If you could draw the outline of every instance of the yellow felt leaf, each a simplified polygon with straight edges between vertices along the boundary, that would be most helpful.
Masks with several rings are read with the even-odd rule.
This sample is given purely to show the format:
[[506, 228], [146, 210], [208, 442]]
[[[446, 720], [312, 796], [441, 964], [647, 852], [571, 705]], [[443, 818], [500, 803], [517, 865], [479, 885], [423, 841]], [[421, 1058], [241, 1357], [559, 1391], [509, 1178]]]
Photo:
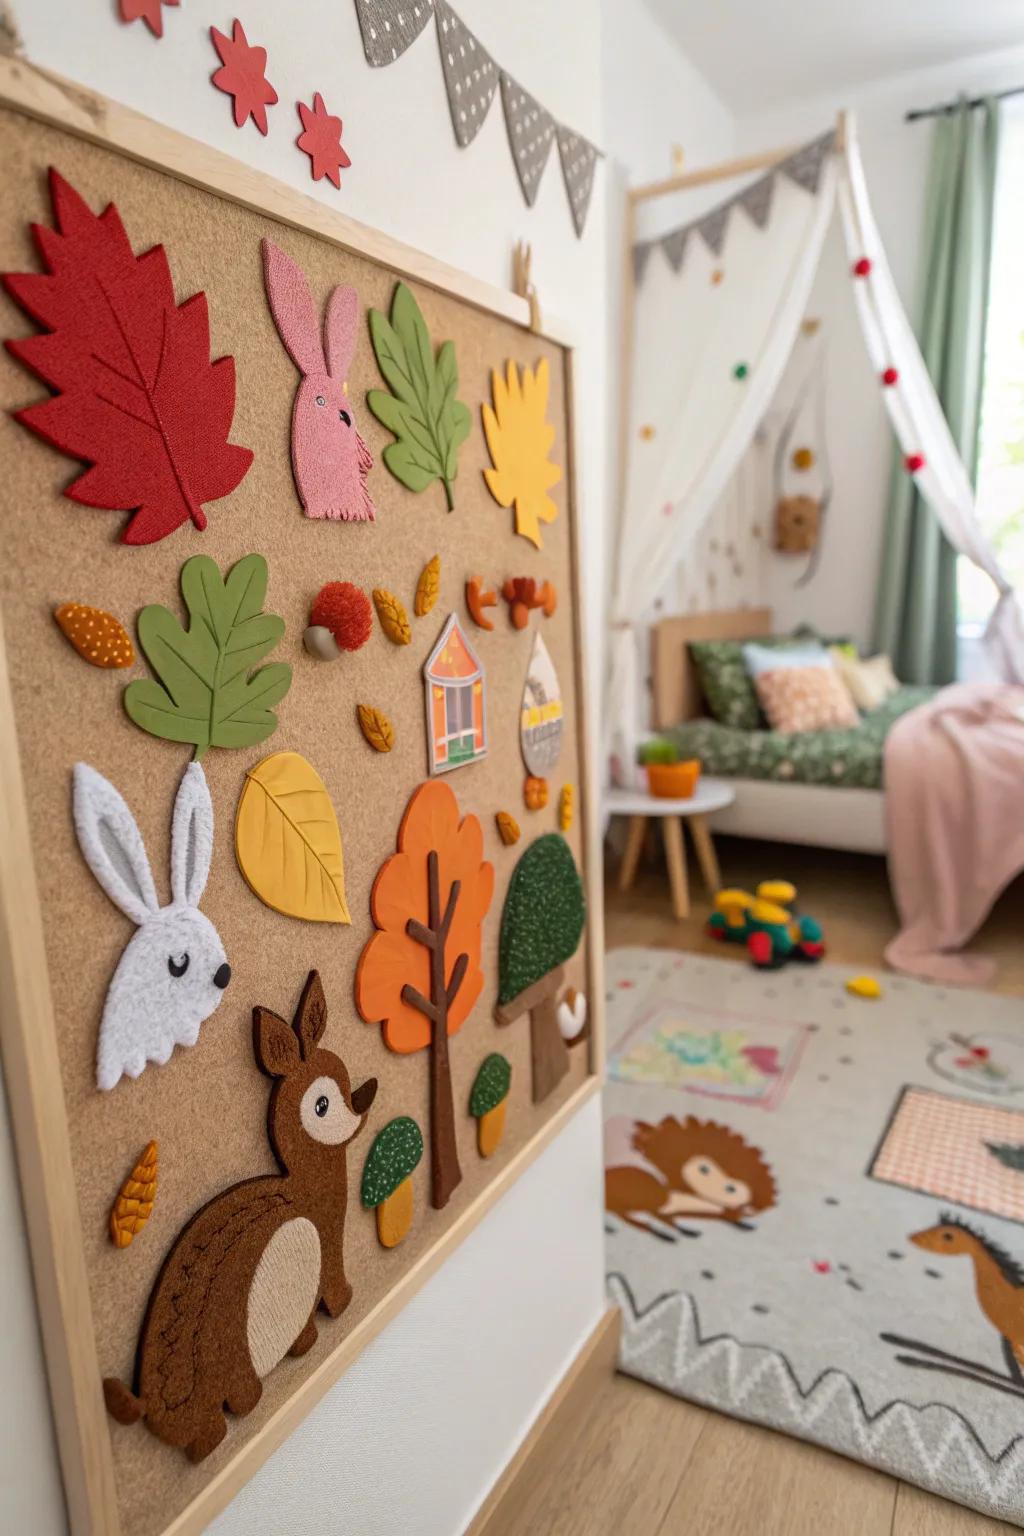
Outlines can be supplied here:
[[239, 868], [253, 891], [266, 905], [289, 916], [315, 921], [347, 924], [351, 921], [345, 895], [342, 843], [334, 808], [324, 783], [312, 765], [296, 752], [281, 752], [269, 756], [248, 771], [236, 812], [235, 845]]
[[562, 478], [562, 468], [548, 458], [555, 436], [554, 428], [546, 419], [550, 383], [547, 360], [542, 358], [535, 371], [524, 367], [521, 379], [515, 363], [509, 360], [505, 380], [497, 369], [491, 374], [493, 409], [487, 402], [482, 405], [483, 430], [494, 468], [484, 469], [485, 482], [493, 498], [503, 507], [515, 506], [515, 530], [538, 547], [542, 547], [540, 524], [552, 522], [557, 515], [557, 505], [547, 493]]
[[405, 607], [397, 597], [386, 589], [373, 589], [372, 597], [382, 627], [390, 640], [397, 645], [409, 644], [411, 640], [411, 629]]
[[381, 711], [372, 706], [357, 703], [357, 714], [360, 727], [367, 743], [377, 751], [383, 753], [389, 752], [394, 744], [394, 730], [388, 717]]
[[435, 554], [422, 570], [417, 585], [414, 602], [414, 613], [419, 617], [427, 615], [433, 608], [439, 595], [441, 563], [439, 555]]

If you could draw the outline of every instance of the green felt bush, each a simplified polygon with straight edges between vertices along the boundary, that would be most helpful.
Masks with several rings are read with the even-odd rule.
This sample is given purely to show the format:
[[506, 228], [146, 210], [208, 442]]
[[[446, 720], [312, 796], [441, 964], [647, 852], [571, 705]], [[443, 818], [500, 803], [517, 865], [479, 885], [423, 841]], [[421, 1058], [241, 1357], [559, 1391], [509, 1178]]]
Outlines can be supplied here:
[[510, 881], [502, 916], [499, 945], [499, 1004], [505, 1005], [573, 955], [581, 940], [585, 919], [585, 900], [582, 883], [568, 844], [560, 834], [554, 832], [540, 837], [522, 854]]
[[494, 1109], [508, 1095], [511, 1078], [511, 1066], [505, 1057], [498, 1053], [491, 1053], [483, 1061], [478, 1071], [471, 1091], [469, 1107], [471, 1116], [477, 1119]]
[[411, 1117], [403, 1116], [394, 1119], [382, 1128], [372, 1144], [363, 1169], [360, 1200], [365, 1208], [375, 1208], [388, 1198], [417, 1167], [423, 1155], [423, 1139], [418, 1125]]

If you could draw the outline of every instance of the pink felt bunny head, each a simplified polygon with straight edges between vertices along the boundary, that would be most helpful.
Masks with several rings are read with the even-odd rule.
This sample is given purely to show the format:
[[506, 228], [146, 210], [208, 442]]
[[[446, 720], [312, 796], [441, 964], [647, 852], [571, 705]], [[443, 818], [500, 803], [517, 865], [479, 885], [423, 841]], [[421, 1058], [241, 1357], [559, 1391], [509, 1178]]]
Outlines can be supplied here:
[[365, 481], [373, 460], [357, 428], [346, 382], [356, 345], [359, 304], [355, 289], [338, 286], [330, 294], [321, 335], [319, 317], [306, 279], [300, 268], [273, 243], [265, 239], [262, 245], [266, 293], [276, 327], [288, 353], [303, 376], [294, 400], [291, 441], [294, 478], [307, 517], [374, 522], [375, 510]]

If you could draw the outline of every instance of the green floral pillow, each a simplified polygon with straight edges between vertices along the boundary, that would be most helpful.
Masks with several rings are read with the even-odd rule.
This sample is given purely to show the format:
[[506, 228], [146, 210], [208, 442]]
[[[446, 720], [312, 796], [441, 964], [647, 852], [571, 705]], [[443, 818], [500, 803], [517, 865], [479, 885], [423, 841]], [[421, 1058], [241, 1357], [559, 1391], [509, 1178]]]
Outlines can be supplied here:
[[[755, 643], [767, 647], [784, 648], [806, 644], [809, 639], [821, 639], [810, 626], [802, 625], [791, 634], [751, 638], [744, 641], [733, 640], [690, 642], [689, 649], [698, 673], [701, 689], [712, 717], [723, 725], [745, 730], [764, 728], [765, 724], [753, 683], [746, 669], [743, 656], [743, 644]], [[849, 643], [846, 636], [838, 640], [822, 641], [823, 644]]]

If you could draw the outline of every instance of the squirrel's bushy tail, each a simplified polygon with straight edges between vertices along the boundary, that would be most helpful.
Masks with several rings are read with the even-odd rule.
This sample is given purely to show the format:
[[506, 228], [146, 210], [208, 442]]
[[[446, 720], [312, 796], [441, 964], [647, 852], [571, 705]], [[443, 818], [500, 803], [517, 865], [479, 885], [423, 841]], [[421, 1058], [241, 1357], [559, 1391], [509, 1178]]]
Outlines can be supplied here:
[[107, 1410], [115, 1420], [124, 1425], [131, 1425], [143, 1417], [145, 1412], [145, 1403], [116, 1378], [104, 1378], [103, 1383], [103, 1392]]

